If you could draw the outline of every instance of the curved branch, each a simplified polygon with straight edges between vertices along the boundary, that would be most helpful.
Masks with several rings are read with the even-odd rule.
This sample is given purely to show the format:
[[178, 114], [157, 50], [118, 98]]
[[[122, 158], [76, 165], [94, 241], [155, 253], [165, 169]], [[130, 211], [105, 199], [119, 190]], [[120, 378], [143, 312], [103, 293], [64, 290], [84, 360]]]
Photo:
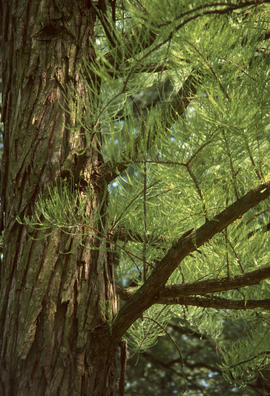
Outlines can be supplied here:
[[[158, 26], [161, 27], [167, 25], [180, 19], [196, 11], [200, 11], [197, 14], [189, 16], [180, 23], [174, 28], [176, 32], [177, 31], [190, 22], [194, 20], [202, 17], [208, 15], [220, 15], [229, 14], [237, 10], [250, 7], [256, 7], [265, 3], [269, 3], [269, 0], [254, 0], [250, 1], [238, 2], [238, 4], [214, 3], [209, 3], [195, 8], [187, 11], [188, 12], [183, 13], [175, 18], [172, 22], [170, 21]], [[210, 8], [215, 7], [214, 10]]]
[[[260, 185], [256, 188], [250, 191], [241, 198], [229, 206], [211, 220], [207, 221], [200, 227], [196, 230], [191, 229], [180, 238], [169, 250], [162, 260], [158, 262], [156, 267], [148, 279], [140, 289], [138, 289], [134, 295], [128, 299], [115, 318], [112, 326], [112, 331], [116, 337], [120, 337], [140, 315], [158, 299], [160, 290], [163, 289], [168, 279], [173, 272], [184, 258], [208, 241], [215, 235], [223, 230], [229, 225], [239, 218], [250, 209], [270, 196], [270, 180], [268, 182]], [[266, 271], [270, 275], [270, 268], [256, 271]], [[248, 274], [240, 276], [250, 276]], [[216, 282], [220, 282], [218, 279]]]

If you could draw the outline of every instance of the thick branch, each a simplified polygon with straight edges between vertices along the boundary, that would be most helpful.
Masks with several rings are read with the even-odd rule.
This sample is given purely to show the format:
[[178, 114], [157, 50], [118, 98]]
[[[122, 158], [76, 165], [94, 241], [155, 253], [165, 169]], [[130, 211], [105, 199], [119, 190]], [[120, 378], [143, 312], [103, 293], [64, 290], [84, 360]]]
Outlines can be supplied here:
[[[183, 299], [188, 296], [201, 295], [212, 293], [231, 290], [258, 284], [263, 280], [270, 277], [270, 266], [269, 266], [252, 271], [245, 274], [238, 275], [231, 278], [212, 279], [183, 284], [181, 285], [172, 285], [166, 286], [156, 295], [155, 303], [162, 304], [180, 304], [185, 305], [185, 304]], [[121, 299], [126, 300], [133, 296], [137, 289], [136, 286], [124, 289], [118, 288], [118, 293]], [[270, 301], [270, 300], [261, 300], [264, 301]]]
[[159, 298], [164, 299], [176, 298], [181, 297], [193, 295], [202, 295], [210, 293], [225, 291], [231, 290], [253, 285], [258, 284], [263, 280], [270, 277], [270, 266], [269, 266], [243, 274], [235, 276], [231, 278], [213, 279], [205, 280], [191, 283], [187, 283], [182, 285], [170, 285], [165, 287], [159, 294]]
[[113, 327], [113, 331], [116, 337], [120, 337], [139, 316], [158, 299], [160, 290], [164, 287], [169, 277], [184, 258], [208, 241], [215, 235], [220, 232], [253, 207], [270, 196], [270, 181], [265, 183], [250, 191], [240, 199], [236, 201], [211, 220], [206, 222], [196, 230], [192, 229], [186, 233], [172, 246], [164, 257], [157, 265], [148, 279], [144, 284], [125, 304], [120, 310], [114, 321]]
[[210, 308], [223, 309], [243, 310], [250, 309], [262, 308], [270, 311], [270, 299], [258, 300], [232, 300], [223, 298], [215, 297], [207, 298], [209, 297], [190, 297], [192, 296], [185, 297], [161, 297], [157, 299], [156, 303], [160, 304], [173, 305], [171, 304], [189, 305], [193, 306]]

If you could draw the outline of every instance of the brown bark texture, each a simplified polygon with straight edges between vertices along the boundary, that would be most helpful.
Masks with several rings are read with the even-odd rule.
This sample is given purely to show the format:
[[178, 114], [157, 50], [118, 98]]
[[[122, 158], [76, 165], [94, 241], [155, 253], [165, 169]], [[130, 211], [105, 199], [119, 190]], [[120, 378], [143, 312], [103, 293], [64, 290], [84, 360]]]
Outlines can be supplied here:
[[[75, 189], [80, 187], [82, 196], [88, 201], [86, 211], [96, 230], [102, 230], [106, 224], [100, 220], [106, 211], [106, 184], [96, 183], [96, 176], [103, 160], [99, 153], [100, 137], [97, 131], [92, 132], [89, 123], [87, 132], [77, 121], [77, 113], [84, 115], [84, 104], [90, 101], [81, 75], [83, 58], [95, 63], [95, 55], [90, 39], [93, 35], [95, 12], [89, 1], [5, 0], [2, 5], [3, 73], [3, 96], [4, 148], [2, 170], [2, 212], [5, 235], [4, 259], [1, 265], [0, 328], [0, 394], [21, 396], [42, 395], [112, 395], [117, 393], [117, 371], [118, 341], [111, 340], [109, 322], [117, 308], [113, 271], [110, 256], [104, 243], [92, 231], [78, 230], [79, 236], [71, 236], [53, 228], [47, 234], [40, 230], [31, 230], [16, 221], [17, 217], [31, 216], [34, 211], [38, 194], [65, 177], [71, 177]], [[72, 85], [76, 92], [76, 98], [67, 100], [66, 87]], [[87, 76], [97, 91], [99, 82], [94, 76]], [[99, 221], [95, 221], [95, 214], [99, 209]]]

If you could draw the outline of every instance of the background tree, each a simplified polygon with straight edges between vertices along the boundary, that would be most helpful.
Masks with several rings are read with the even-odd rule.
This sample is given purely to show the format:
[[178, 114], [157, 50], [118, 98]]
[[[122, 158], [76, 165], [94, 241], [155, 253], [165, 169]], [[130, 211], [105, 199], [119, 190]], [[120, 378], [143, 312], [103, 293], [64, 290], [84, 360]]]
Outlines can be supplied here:
[[[127, 339], [132, 351], [142, 351], [154, 344], [172, 318], [186, 321], [201, 333], [213, 337], [223, 355], [223, 370], [227, 379], [234, 383], [253, 381], [255, 374], [269, 365], [269, 234], [269, 86], [268, 1], [225, 2], [219, 3], [164, 1], [23, 1], [19, 4], [2, 0], [3, 100], [4, 145], [1, 178], [1, 195], [3, 258], [1, 265], [0, 325], [1, 391], [4, 395], [24, 395], [81, 394], [102, 395], [123, 394]], [[227, 319], [248, 324], [244, 333], [241, 328], [235, 343], [228, 343], [222, 336]]]

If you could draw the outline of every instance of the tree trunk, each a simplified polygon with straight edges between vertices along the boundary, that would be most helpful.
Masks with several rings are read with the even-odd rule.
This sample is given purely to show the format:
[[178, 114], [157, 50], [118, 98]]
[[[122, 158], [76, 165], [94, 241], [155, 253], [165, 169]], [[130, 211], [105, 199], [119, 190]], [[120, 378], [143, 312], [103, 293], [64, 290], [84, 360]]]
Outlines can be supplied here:
[[[119, 340], [111, 340], [110, 321], [117, 311], [117, 304], [112, 263], [106, 244], [99, 236], [106, 226], [106, 184], [98, 181], [99, 168], [103, 162], [99, 149], [102, 143], [100, 134], [88, 122], [87, 131], [77, 122], [77, 115], [84, 116], [84, 103], [93, 104], [80, 73], [84, 58], [91, 62], [95, 62], [95, 54], [90, 40], [94, 33], [95, 11], [87, 0], [70, 1], [26, 0], [20, 2], [3, 0], [3, 96], [4, 148], [2, 170], [2, 211], [4, 234], [4, 257], [1, 263], [0, 328], [1, 377], [0, 394], [5, 395], [27, 396], [48, 395], [117, 395], [117, 359]], [[53, 227], [47, 232], [38, 229], [30, 230], [28, 226], [17, 221], [33, 214], [39, 193], [45, 192], [60, 179], [71, 180], [74, 190], [79, 189], [82, 199], [87, 200], [86, 213], [88, 213], [90, 227], [81, 226], [76, 236], [64, 233], [59, 229]], [[77, 94], [73, 101], [67, 95], [67, 88], [71, 83]], [[97, 93], [99, 81], [95, 76], [87, 76]]]

